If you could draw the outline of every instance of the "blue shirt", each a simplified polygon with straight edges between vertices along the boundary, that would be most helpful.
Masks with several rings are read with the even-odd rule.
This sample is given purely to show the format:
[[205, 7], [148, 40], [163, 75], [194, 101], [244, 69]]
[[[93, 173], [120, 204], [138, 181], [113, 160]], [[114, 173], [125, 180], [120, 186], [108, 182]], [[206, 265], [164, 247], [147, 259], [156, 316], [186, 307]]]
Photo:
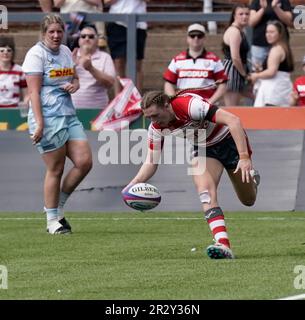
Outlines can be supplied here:
[[[71, 115], [75, 115], [76, 112], [72, 102], [71, 95], [66, 91], [62, 89], [62, 86], [72, 81], [74, 74], [74, 64], [71, 52], [69, 48], [63, 45], [60, 46], [58, 51], [54, 51], [46, 47], [42, 42], [39, 42], [27, 52], [22, 68], [25, 74], [28, 75], [42, 75], [42, 85], [40, 95], [42, 112], [44, 117], [49, 117]], [[33, 113], [32, 109], [30, 106], [29, 115]]]

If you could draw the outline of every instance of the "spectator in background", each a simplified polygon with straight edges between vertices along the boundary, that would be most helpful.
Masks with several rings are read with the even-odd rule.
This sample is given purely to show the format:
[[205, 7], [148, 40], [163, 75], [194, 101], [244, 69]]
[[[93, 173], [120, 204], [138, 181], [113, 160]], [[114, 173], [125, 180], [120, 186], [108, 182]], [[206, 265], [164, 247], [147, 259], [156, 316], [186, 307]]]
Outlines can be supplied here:
[[[305, 107], [305, 75], [298, 77], [295, 81], [293, 85], [293, 88], [290, 99], [290, 105], [292, 106], [296, 106], [296, 105]], [[302, 68], [305, 74], [305, 55], [302, 62]]]
[[283, 23], [285, 28], [285, 32], [289, 35], [287, 27], [292, 26], [293, 17], [291, 4], [290, 4], [289, 0], [253, 0], [250, 6], [250, 17], [249, 24], [253, 29], [253, 36], [251, 50], [251, 59], [253, 71], [260, 68], [267, 57], [270, 48], [265, 36], [266, 30], [267, 22], [277, 20]]
[[[187, 92], [193, 92], [201, 96], [206, 99], [212, 104], [218, 101], [224, 94], [226, 90], [226, 85], [227, 77], [225, 73], [224, 67], [220, 59], [212, 52], [207, 51], [204, 45], [206, 32], [203, 25], [196, 23], [189, 26], [187, 32], [187, 39], [188, 49], [180, 53], [172, 59], [167, 69], [163, 75], [163, 79], [165, 80], [164, 91], [167, 95], [172, 96], [176, 95], [176, 89], [192, 89]], [[216, 81], [220, 83], [216, 90]]]
[[43, 12], [48, 13], [52, 12], [53, 6], [53, 0], [39, 0], [40, 6]]
[[[79, 22], [79, 28], [81, 28], [86, 24], [85, 17], [86, 13], [103, 13], [103, 0], [53, 0], [55, 8], [60, 8], [60, 13], [64, 14], [65, 13], [78, 13], [78, 15], [72, 19], [72, 23], [70, 23], [71, 33], [75, 32], [76, 34], [80, 31], [74, 29], [78, 29], [76, 28], [77, 22]], [[105, 34], [105, 27], [103, 22], [95, 22], [96, 27], [98, 31], [99, 40], [98, 45], [100, 48], [104, 48], [107, 46]], [[75, 46], [73, 43], [70, 48], [73, 50]], [[77, 45], [78, 40], [76, 37], [75, 42]]]
[[114, 65], [110, 55], [103, 51], [98, 50], [98, 38], [97, 31], [94, 25], [87, 25], [80, 31], [79, 45], [79, 49], [76, 48], [73, 53], [74, 60], [76, 64], [76, 70], [79, 77], [80, 89], [73, 94], [72, 95], [72, 99], [73, 103], [76, 108], [96, 108], [103, 109], [108, 105], [109, 99], [107, 90], [113, 86], [116, 75]]
[[[115, 65], [116, 71], [119, 77], [123, 78], [126, 77], [126, 68], [127, 46], [127, 25], [120, 21], [107, 24], [106, 28], [107, 32], [109, 49]], [[150, 0], [104, 0], [105, 5], [110, 5], [109, 13], [115, 14], [146, 13], [147, 11], [147, 7], [146, 3]], [[147, 34], [147, 22], [137, 22], [137, 50], [136, 54], [137, 64], [136, 63], [137, 72], [136, 87], [141, 93], [143, 84], [143, 63], [145, 46]], [[122, 89], [119, 81], [116, 81], [115, 86], [115, 94], [118, 94]]]
[[290, 78], [290, 74], [294, 68], [293, 58], [284, 25], [280, 21], [276, 20], [277, 21], [269, 21], [267, 25], [266, 36], [267, 41], [271, 46], [270, 52], [267, 59], [263, 65], [263, 71], [259, 72], [251, 73], [249, 77], [253, 83], [257, 82], [259, 80], [258, 88], [254, 104], [255, 107], [272, 106], [289, 106], [289, 99], [292, 88], [292, 83]]
[[230, 19], [229, 26], [226, 30], [223, 37], [224, 66], [229, 79], [227, 83], [227, 91], [224, 96], [224, 101], [226, 106], [234, 106], [238, 105], [242, 94], [246, 90], [248, 69], [247, 64], [247, 58], [250, 47], [243, 29], [248, 25], [249, 17], [249, 10], [248, 6], [242, 4], [238, 4], [234, 6]]
[[15, 49], [15, 45], [13, 37], [0, 37], [0, 107], [16, 107], [20, 104], [27, 104], [28, 100], [27, 91], [27, 87], [24, 74], [20, 65], [14, 63]]

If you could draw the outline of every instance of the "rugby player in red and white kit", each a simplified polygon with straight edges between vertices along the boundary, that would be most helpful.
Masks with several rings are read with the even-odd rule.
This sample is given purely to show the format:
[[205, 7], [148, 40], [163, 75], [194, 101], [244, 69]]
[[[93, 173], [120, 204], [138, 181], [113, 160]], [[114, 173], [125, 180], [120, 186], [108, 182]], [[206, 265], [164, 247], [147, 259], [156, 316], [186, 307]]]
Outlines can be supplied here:
[[[290, 101], [290, 105], [293, 106], [305, 106], [305, 75], [299, 77], [294, 81], [293, 85], [293, 89], [291, 93]], [[302, 62], [302, 68], [305, 73], [305, 55]]]
[[195, 88], [194, 92], [207, 99], [212, 104], [214, 104], [221, 99], [226, 91], [226, 82], [228, 78], [225, 73], [224, 67], [219, 57], [218, 57], [212, 52], [207, 52], [204, 46], [205, 38], [205, 29], [203, 25], [197, 23], [189, 26], [188, 28], [187, 37], [188, 49], [173, 58], [163, 76], [164, 81], [165, 79], [164, 91], [168, 96], [175, 95], [177, 89], [179, 90], [189, 88]]
[[251, 206], [256, 202], [257, 188], [259, 181], [259, 174], [252, 166], [251, 156], [252, 152], [245, 132], [238, 117], [208, 102], [200, 96], [193, 93], [182, 92], [172, 98], [160, 91], [146, 92], [141, 103], [144, 116], [151, 120], [148, 132], [148, 151], [146, 160], [135, 177], [131, 181], [128, 186], [149, 180], [153, 176], [157, 169], [165, 135], [170, 134], [187, 138], [193, 146], [192, 161], [193, 171], [192, 175], [204, 213], [206, 219], [212, 232], [215, 243], [207, 248], [208, 257], [217, 259], [226, 258], [232, 259], [234, 256], [230, 248], [230, 244], [226, 228], [223, 212], [218, 203], [217, 196], [217, 190], [223, 170], [226, 169], [239, 199], [245, 206]]

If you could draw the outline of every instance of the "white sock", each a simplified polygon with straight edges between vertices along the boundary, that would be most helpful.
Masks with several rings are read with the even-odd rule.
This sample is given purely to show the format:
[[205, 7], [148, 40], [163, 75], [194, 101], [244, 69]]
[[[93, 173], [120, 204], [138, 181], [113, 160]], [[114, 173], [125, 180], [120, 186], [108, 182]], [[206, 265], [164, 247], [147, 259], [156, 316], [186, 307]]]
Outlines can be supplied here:
[[57, 220], [60, 221], [63, 217], [64, 219], [64, 211], [62, 207], [58, 207], [57, 210], [58, 208]]
[[61, 191], [59, 196], [58, 213], [58, 220], [61, 220], [64, 216], [64, 212], [63, 208], [67, 200], [70, 196], [71, 194], [66, 193], [62, 191]]
[[66, 193], [62, 191], [61, 190], [59, 197], [59, 202], [58, 206], [61, 208], [63, 208], [67, 200], [70, 196], [71, 194]]
[[57, 208], [48, 208], [44, 207], [44, 211], [46, 212], [47, 218], [47, 223], [49, 224], [53, 222], [53, 221], [57, 221], [58, 212]]

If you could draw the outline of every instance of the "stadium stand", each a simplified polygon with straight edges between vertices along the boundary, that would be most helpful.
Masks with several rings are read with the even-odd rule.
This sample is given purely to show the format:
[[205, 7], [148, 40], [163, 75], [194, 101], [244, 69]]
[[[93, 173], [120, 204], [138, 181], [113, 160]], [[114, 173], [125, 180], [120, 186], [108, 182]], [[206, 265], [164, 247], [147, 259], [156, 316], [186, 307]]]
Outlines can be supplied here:
[[[167, 66], [172, 56], [186, 47], [185, 38], [186, 24], [164, 24], [150, 23], [149, 32], [146, 48], [146, 57], [144, 61], [144, 90], [157, 89], [162, 89], [162, 73]], [[17, 53], [16, 62], [21, 63], [27, 50], [38, 40], [38, 24], [19, 24], [19, 28], [16, 23], [9, 29], [9, 33], [15, 36], [17, 47]], [[197, 12], [202, 12], [203, 0], [188, 1], [182, 0], [169, 0], [165, 2], [160, 0], [150, 0], [148, 10], [152, 12], [182, 12], [186, 11]], [[305, 50], [304, 37], [304, 30], [291, 30], [291, 42], [296, 63], [295, 71], [292, 76], [293, 79], [301, 75], [301, 60], [304, 55]], [[12, 0], [3, 1], [10, 11], [23, 12], [25, 11], [40, 12], [38, 1], [21, 0], [17, 2]], [[220, 25], [218, 34], [208, 36], [206, 42], [206, 47], [221, 57], [222, 55], [220, 44], [222, 40], [222, 34], [223, 26]], [[232, 4], [239, 2], [246, 3], [250, 1], [246, 0], [231, 0], [227, 1], [221, 0], [217, 0], [213, 2], [215, 11], [227, 11], [231, 10]], [[302, 4], [303, 0], [293, 0], [290, 2], [294, 5]]]

